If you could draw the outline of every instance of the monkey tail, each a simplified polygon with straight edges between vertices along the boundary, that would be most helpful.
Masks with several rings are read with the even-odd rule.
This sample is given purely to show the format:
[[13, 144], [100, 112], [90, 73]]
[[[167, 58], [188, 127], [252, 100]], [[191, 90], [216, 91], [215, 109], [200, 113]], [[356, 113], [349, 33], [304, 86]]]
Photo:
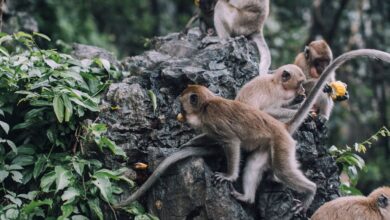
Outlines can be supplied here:
[[259, 53], [260, 58], [259, 69], [259, 74], [266, 73], [264, 74], [268, 73], [271, 63], [271, 58], [270, 51], [264, 37], [262, 32], [259, 33], [251, 35], [251, 39], [256, 43]]
[[333, 62], [329, 64], [321, 75], [317, 82], [311, 91], [311, 92], [301, 107], [291, 120], [287, 124], [287, 129], [292, 135], [298, 128], [304, 120], [308, 114], [314, 102], [318, 96], [331, 74], [333, 72], [337, 69], [343, 64], [347, 61], [355, 58], [362, 57], [367, 57], [381, 60], [390, 63], [390, 53], [384, 52], [379, 50], [369, 49], [361, 49], [352, 51], [343, 54], [336, 58]]
[[117, 208], [122, 207], [128, 205], [143, 195], [159, 178], [167, 169], [171, 165], [183, 159], [193, 156], [204, 156], [216, 154], [218, 152], [218, 148], [213, 148], [193, 147], [186, 147], [174, 153], [168, 157], [163, 160], [158, 166], [152, 174], [142, 186], [134, 193], [126, 199], [115, 206]]

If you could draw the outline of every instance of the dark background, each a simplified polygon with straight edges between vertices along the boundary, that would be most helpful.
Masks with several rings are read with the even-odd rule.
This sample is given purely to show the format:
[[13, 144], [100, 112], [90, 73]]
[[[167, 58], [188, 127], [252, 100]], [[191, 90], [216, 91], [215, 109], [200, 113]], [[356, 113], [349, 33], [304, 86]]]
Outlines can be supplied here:
[[[47, 35], [52, 39], [51, 44], [44, 47], [54, 47], [65, 51], [69, 50], [72, 42], [95, 45], [112, 51], [120, 58], [139, 54], [148, 49], [148, 40], [155, 36], [181, 31], [195, 10], [192, 0], [37, 0], [8, 0], [3, 7], [4, 15], [3, 31], [10, 32], [19, 30], [30, 31], [38, 31]], [[274, 69], [281, 65], [293, 62], [296, 54], [302, 50], [305, 44], [315, 39], [324, 38], [332, 48], [335, 57], [349, 50], [361, 48], [373, 48], [390, 52], [390, 1], [376, 0], [297, 0], [293, 1], [271, 0], [271, 13], [266, 23], [264, 33], [272, 54], [272, 68]], [[330, 130], [329, 145], [340, 147], [364, 141], [383, 126], [389, 127], [390, 108], [389, 99], [389, 76], [390, 65], [367, 59], [358, 59], [339, 68], [337, 78], [347, 83], [350, 96], [349, 101], [336, 104], [329, 126]], [[357, 187], [366, 193], [379, 186], [390, 184], [390, 172], [386, 169], [390, 168], [390, 138], [382, 138], [371, 147], [363, 156], [367, 164], [367, 172], [362, 173]]]

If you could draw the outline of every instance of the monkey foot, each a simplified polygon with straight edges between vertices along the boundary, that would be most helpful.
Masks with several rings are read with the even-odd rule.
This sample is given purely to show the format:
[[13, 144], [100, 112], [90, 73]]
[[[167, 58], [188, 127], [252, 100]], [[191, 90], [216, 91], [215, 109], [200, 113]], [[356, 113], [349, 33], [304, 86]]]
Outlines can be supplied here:
[[292, 212], [295, 214], [293, 215], [304, 214], [306, 213], [306, 210], [305, 210], [301, 201], [296, 199], [293, 199], [293, 202], [296, 204], [291, 208], [291, 212]]
[[249, 199], [246, 195], [245, 197], [245, 194], [240, 193], [235, 190], [234, 189], [231, 193], [232, 196], [236, 199], [242, 202], [251, 204], [254, 203], [254, 199], [250, 198]]
[[212, 183], [215, 185], [220, 184], [224, 182], [230, 182], [233, 180], [225, 175], [225, 174], [217, 172], [212, 176]]

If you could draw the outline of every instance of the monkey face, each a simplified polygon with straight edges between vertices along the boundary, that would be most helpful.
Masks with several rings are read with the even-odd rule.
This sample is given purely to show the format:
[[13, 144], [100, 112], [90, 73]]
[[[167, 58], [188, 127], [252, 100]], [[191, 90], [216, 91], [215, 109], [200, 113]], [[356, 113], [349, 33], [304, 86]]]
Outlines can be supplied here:
[[327, 43], [323, 40], [318, 40], [310, 43], [308, 47], [307, 45], [304, 50], [304, 56], [309, 67], [309, 76], [313, 78], [319, 78], [322, 73], [327, 66], [328, 66], [332, 59], [332, 53]]
[[285, 90], [293, 90], [299, 95], [304, 95], [305, 91], [303, 87], [303, 83], [306, 79], [305, 75], [299, 67], [295, 65], [290, 64], [288, 65], [283, 66], [277, 70], [276, 71], [276, 76], [280, 77], [280, 80], [282, 85]]
[[187, 122], [193, 127], [197, 127], [199, 124], [199, 114], [200, 114], [205, 102], [210, 98], [215, 96], [214, 95], [214, 94], [206, 88], [202, 86], [194, 85], [189, 85], [182, 93], [180, 96], [181, 108], [181, 112], [178, 116], [177, 119], [182, 122]]

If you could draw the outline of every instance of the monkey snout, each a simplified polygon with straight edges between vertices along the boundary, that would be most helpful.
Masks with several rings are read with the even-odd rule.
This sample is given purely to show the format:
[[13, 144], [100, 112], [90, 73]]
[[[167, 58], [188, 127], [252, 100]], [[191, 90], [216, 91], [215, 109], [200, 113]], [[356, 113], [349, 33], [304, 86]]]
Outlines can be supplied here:
[[176, 120], [182, 123], [184, 123], [186, 120], [183, 114], [181, 113], [179, 113], [176, 118]]

